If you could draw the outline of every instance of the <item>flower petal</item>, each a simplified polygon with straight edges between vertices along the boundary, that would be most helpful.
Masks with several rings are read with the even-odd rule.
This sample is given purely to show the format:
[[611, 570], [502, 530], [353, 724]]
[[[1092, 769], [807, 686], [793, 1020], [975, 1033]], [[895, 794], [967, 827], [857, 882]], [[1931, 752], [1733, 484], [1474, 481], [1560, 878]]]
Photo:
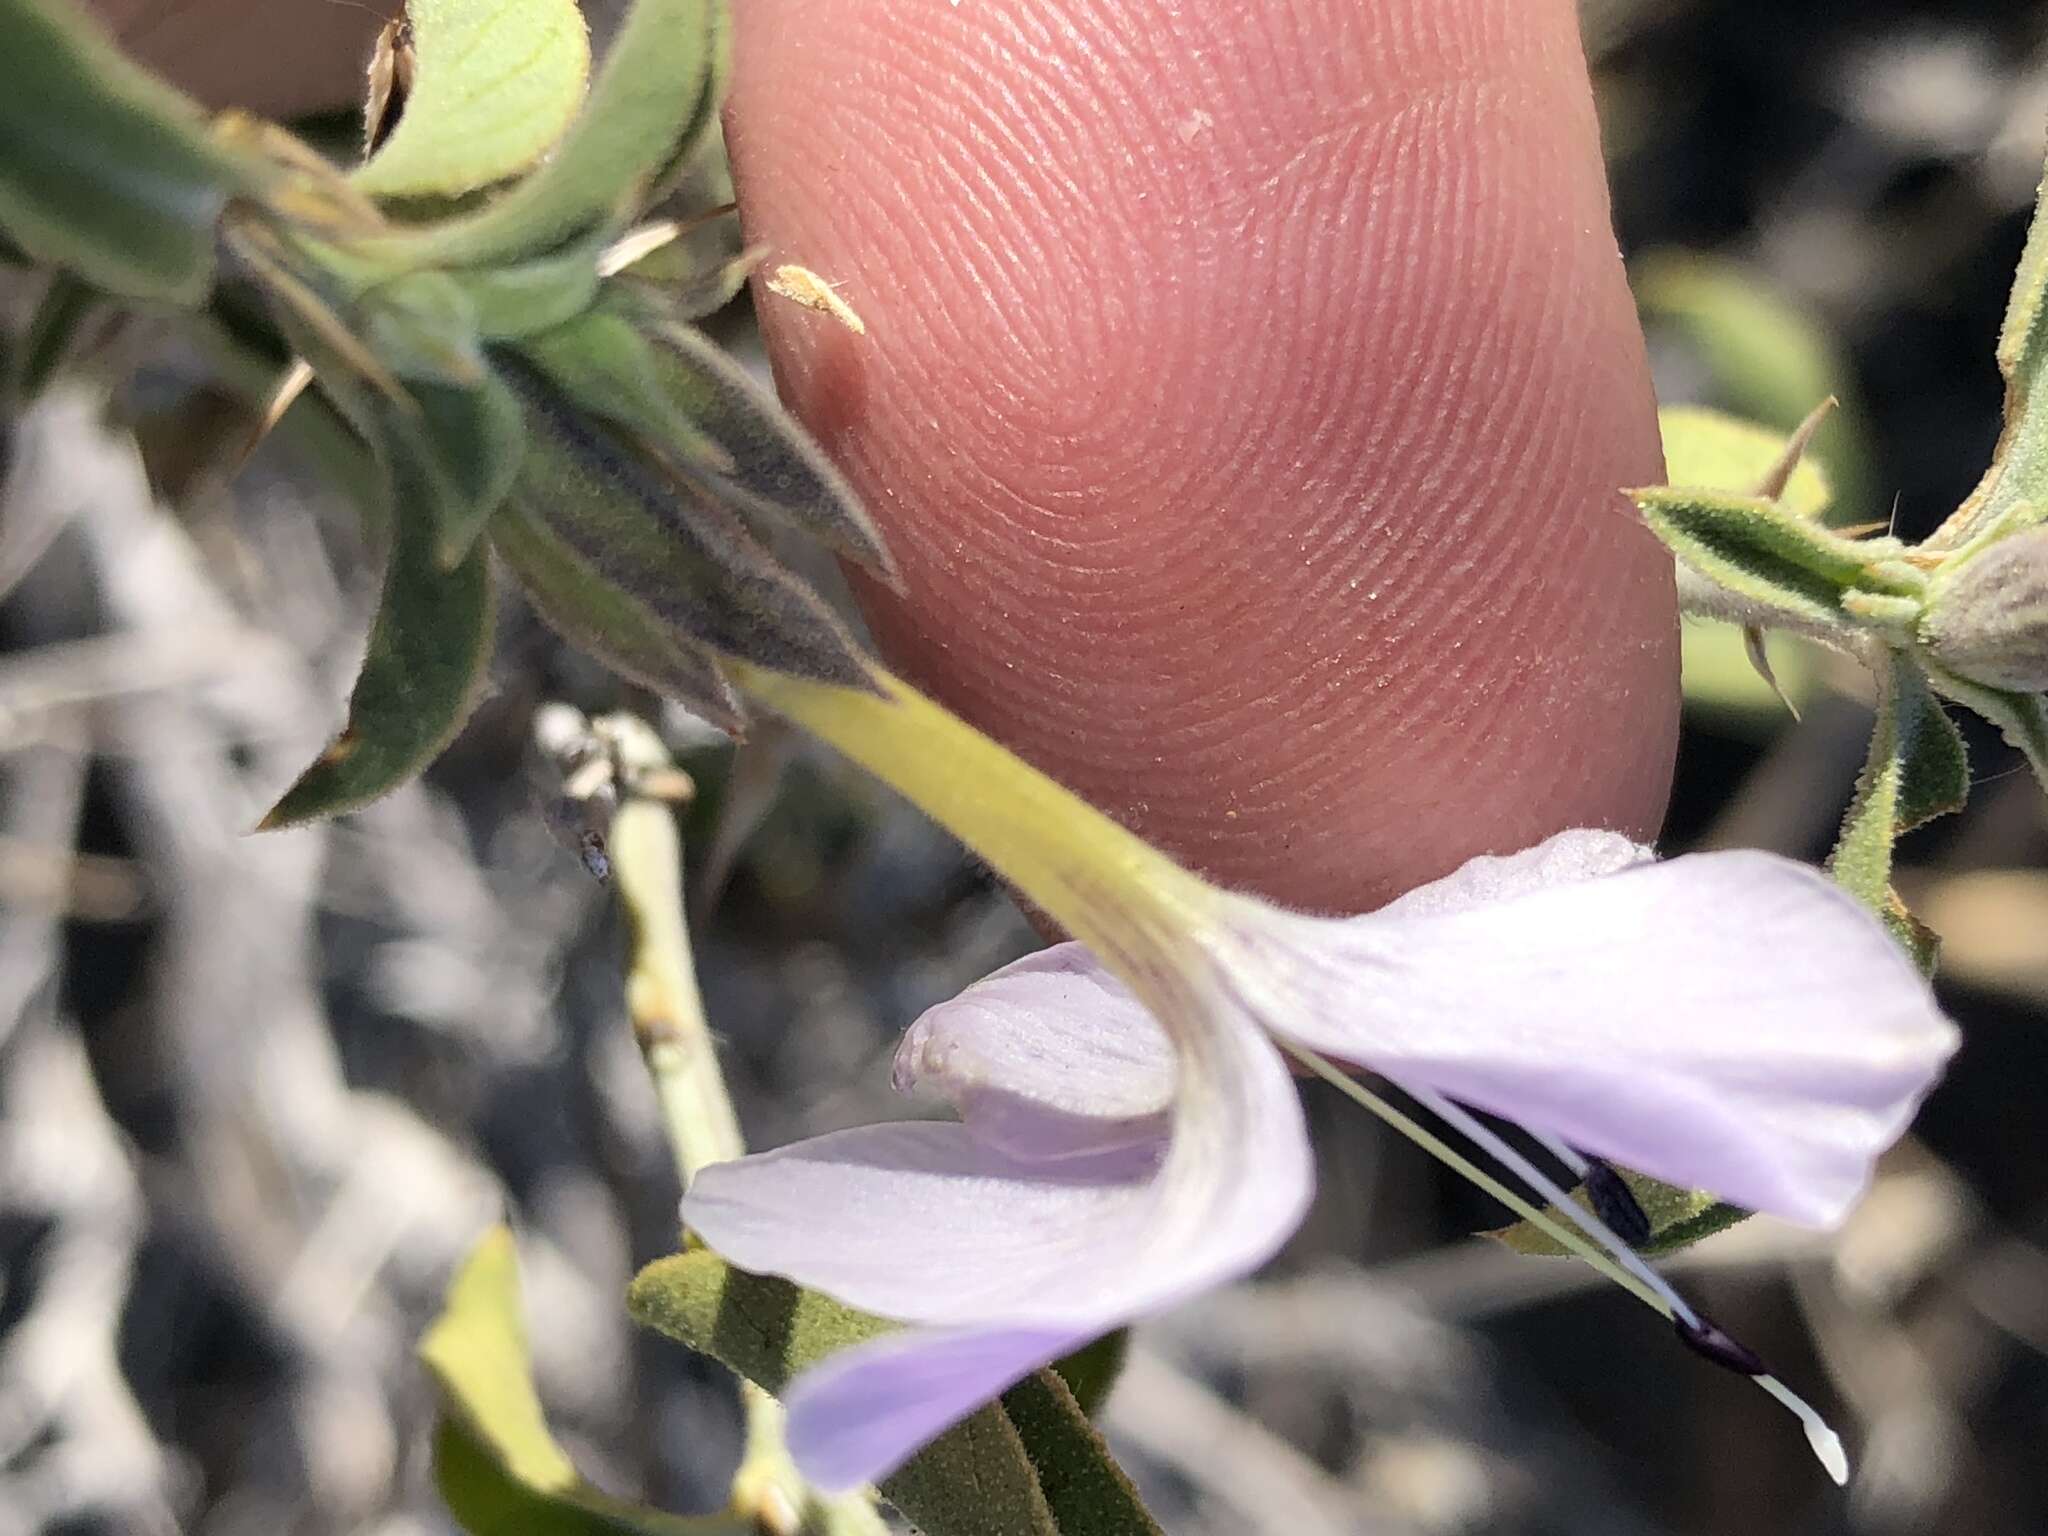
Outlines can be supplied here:
[[1275, 1034], [1529, 1125], [1638, 1170], [1813, 1226], [1836, 1223], [1865, 1186], [1875, 1157], [1901, 1134], [1958, 1040], [1924, 982], [1878, 924], [1840, 889], [1810, 869], [1763, 853], [1704, 854], [1529, 892], [1477, 907], [1418, 915], [1394, 910], [1340, 925], [1245, 905], [1234, 928], [1246, 951], [1238, 980]]
[[733, 1264], [751, 1271], [784, 1275], [864, 1310], [904, 1320], [971, 1323], [993, 1318], [1061, 1326], [1091, 1316], [1096, 1282], [1085, 1271], [1101, 1262], [1100, 1244], [1119, 1227], [1128, 1232], [1148, 1216], [1160, 1146], [1042, 1164], [1018, 1161], [954, 1123], [922, 1122], [867, 1127], [835, 1133], [701, 1170], [683, 1202], [683, 1221]]
[[1360, 921], [1378, 921], [1393, 916], [1425, 916], [1460, 911], [1518, 897], [1549, 887], [1611, 875], [1637, 865], [1656, 862], [1655, 851], [1617, 832], [1595, 829], [1571, 829], [1557, 833], [1532, 847], [1507, 855], [1474, 857], [1448, 875], [1412, 890]]
[[1084, 1343], [1090, 1335], [1069, 1330], [912, 1329], [842, 1352], [802, 1375], [786, 1395], [788, 1445], [807, 1481], [826, 1491], [840, 1491], [887, 1477], [928, 1441], [1030, 1373]]
[[683, 1203], [684, 1221], [735, 1265], [782, 1275], [868, 1311], [912, 1322], [1101, 1332], [1262, 1264], [1298, 1223], [1313, 1187], [1309, 1148], [1293, 1085], [1277, 1052], [1250, 1021], [1180, 977], [1161, 977], [1160, 989], [1186, 985], [1180, 1017], [1197, 1022], [1184, 1049], [1170, 1138], [1053, 1160], [1019, 1158], [955, 1124], [911, 1123], [842, 1132], [701, 1171]]
[[923, 1014], [909, 1029], [896, 1056], [895, 1083], [899, 1090], [930, 1089], [949, 1100], [976, 1136], [1020, 1158], [1066, 1157], [1164, 1139], [1176, 1074], [1175, 1054], [1166, 1033], [1128, 990], [1079, 943], [1069, 942], [1038, 952], [1001, 969]]

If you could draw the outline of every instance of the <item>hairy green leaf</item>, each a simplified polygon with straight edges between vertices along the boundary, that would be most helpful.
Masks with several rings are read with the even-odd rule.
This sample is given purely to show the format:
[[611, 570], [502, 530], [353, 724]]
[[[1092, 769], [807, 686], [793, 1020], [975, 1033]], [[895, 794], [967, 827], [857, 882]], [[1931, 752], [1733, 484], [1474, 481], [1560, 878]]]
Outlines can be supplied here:
[[677, 321], [694, 323], [722, 309], [738, 295], [766, 253], [766, 246], [739, 247], [736, 223], [720, 219], [700, 230], [690, 231], [620, 270], [616, 284], [652, 301], [662, 313]]
[[590, 64], [587, 30], [575, 0], [409, 0], [406, 9], [416, 64], [413, 84], [397, 127], [353, 179], [358, 190], [379, 197], [455, 197], [510, 177], [535, 164], [566, 131], [582, 101]]
[[2018, 503], [2048, 506], [2048, 393], [2039, 388], [2048, 348], [2048, 183], [2044, 181], [2017, 269], [1996, 352], [1998, 367], [2006, 382], [2003, 429], [1984, 477], [1960, 507], [1921, 547], [1933, 550], [1956, 549], [2001, 523]]
[[54, 0], [0, 0], [0, 190], [0, 230], [39, 261], [74, 271], [95, 285], [123, 297], [194, 305], [212, 286], [217, 225], [229, 197], [249, 185], [249, 170], [207, 138], [197, 107], [132, 64], [70, 5]]
[[[1872, 454], [1853, 393], [1854, 371], [1814, 316], [1772, 289], [1760, 271], [1740, 261], [1696, 250], [1654, 250], [1631, 263], [1632, 285], [1646, 324], [1671, 328], [1684, 337], [1703, 363], [1716, 401], [1778, 433], [1780, 442], [1820, 400], [1836, 395], [1846, 403], [1817, 432], [1811, 453], [1827, 470], [1852, 518], [1870, 516]], [[1730, 481], [1682, 473], [1674, 466], [1666, 474], [1670, 483], [1742, 488], [1754, 483], [1753, 477]]]
[[777, 522], [815, 538], [888, 579], [894, 576], [885, 548], [850, 489], [823, 454], [793, 423], [777, 402], [732, 359], [695, 328], [675, 323], [656, 323], [651, 330], [654, 360], [667, 392], [694, 427], [718, 446], [731, 469], [710, 465], [703, 456], [674, 452], [671, 466], [715, 499], [752, 517]]
[[364, 663], [351, 695], [347, 727], [262, 820], [263, 828], [273, 828], [346, 811], [382, 796], [420, 771], [453, 739], [473, 707], [491, 645], [492, 588], [486, 555], [480, 546], [450, 569], [439, 561], [441, 530], [427, 510], [436, 495], [430, 472], [404, 437], [393, 435], [380, 448], [390, 499], [390, 551], [379, 609], [373, 621]]
[[491, 541], [539, 615], [561, 636], [627, 678], [679, 702], [707, 721], [737, 735], [745, 729], [744, 711], [711, 657], [678, 638], [678, 633], [628, 592], [604, 582], [515, 492], [498, 511], [491, 525]]
[[1079, 1406], [1092, 1418], [1099, 1413], [1125, 1366], [1129, 1351], [1129, 1329], [1115, 1330], [1096, 1339], [1056, 1361], [1052, 1368], [1063, 1380]]
[[[1661, 408], [1658, 415], [1668, 485], [1675, 487], [1703, 487], [1718, 491], [1751, 492], [1775, 466], [1788, 441], [1786, 432], [1704, 407], [1681, 405]], [[1813, 457], [1804, 455], [1792, 472], [1777, 505], [1803, 519], [1817, 522], [1829, 506], [1831, 491], [1826, 474]]]
[[722, 92], [729, 47], [729, 24], [723, 0], [638, 0], [609, 48], [583, 109], [547, 160], [478, 210], [418, 228], [361, 242], [359, 250], [410, 266], [485, 267], [538, 257], [583, 234], [618, 227], [655, 191], [659, 182], [696, 147], [713, 120]]
[[658, 367], [652, 345], [624, 315], [603, 307], [590, 309], [557, 326], [523, 338], [517, 349], [573, 406], [628, 430], [654, 450], [713, 468], [732, 468], [733, 461], [685, 413]]
[[2048, 700], [2039, 694], [2014, 693], [1971, 682], [1940, 667], [1923, 662], [1928, 682], [1941, 695], [1974, 711], [1997, 727], [2006, 741], [2024, 755], [2039, 781], [2048, 789]]
[[488, 268], [462, 269], [453, 275], [470, 302], [478, 334], [487, 341], [516, 339], [560, 325], [589, 308], [598, 296], [600, 280], [597, 269], [603, 241], [593, 239], [572, 244], [532, 260]]
[[[1935, 817], [1961, 808], [1967, 797], [1970, 777], [1963, 740], [1918, 667], [1904, 657], [1886, 654], [1878, 670], [1879, 700], [1869, 752], [1828, 866], [1831, 874], [1847, 891], [1897, 931], [1904, 911], [1891, 890], [1893, 847], [1898, 837]], [[1899, 932], [1910, 948], [1918, 948], [1908, 933]]]
[[[947, 1432], [881, 1485], [881, 1492], [929, 1536], [1159, 1536], [1159, 1532], [1064, 1384], [1052, 1370], [1042, 1370]], [[700, 1250], [659, 1260], [642, 1271], [629, 1290], [628, 1307], [637, 1321], [720, 1361], [772, 1393], [780, 1393], [794, 1375], [833, 1354], [880, 1336], [896, 1327], [785, 1281], [734, 1270], [715, 1254]]]
[[1901, 549], [1893, 540], [1852, 541], [1815, 526], [1768, 501], [1750, 496], [1686, 487], [1653, 487], [1630, 492], [1649, 526], [1683, 563], [1719, 588], [1784, 616], [1789, 624], [1833, 631], [1844, 624], [1844, 599], [1856, 594], [1914, 597], [1921, 586], [1917, 575], [1896, 562]]
[[870, 687], [868, 665], [857, 644], [809, 586], [779, 563], [731, 510], [642, 458], [636, 445], [562, 398], [548, 381], [515, 360], [505, 367], [527, 410], [529, 446], [516, 486], [521, 502], [598, 580], [628, 597], [685, 641], [775, 670], [852, 687]]
[[457, 388], [434, 384], [414, 384], [409, 388], [416, 412], [392, 408], [393, 431], [407, 434], [421, 471], [422, 509], [431, 517], [436, 533], [435, 558], [445, 570], [464, 561], [513, 486], [526, 450], [524, 412], [518, 399], [495, 371], [486, 371], [474, 388]]
[[436, 1484], [460, 1525], [479, 1536], [759, 1536], [752, 1522], [728, 1516], [684, 1518], [607, 1496], [583, 1479], [549, 1432], [533, 1382], [521, 1310], [516, 1253], [510, 1232], [500, 1226], [485, 1235], [453, 1280], [444, 1308], [421, 1342], [419, 1352], [439, 1387], [444, 1415], [434, 1438]]
[[[477, 313], [469, 293], [454, 279], [440, 272], [405, 273], [368, 289], [358, 300], [360, 333], [364, 344], [393, 375], [462, 387], [473, 383], [484, 373]], [[331, 302], [347, 302], [330, 293]]]

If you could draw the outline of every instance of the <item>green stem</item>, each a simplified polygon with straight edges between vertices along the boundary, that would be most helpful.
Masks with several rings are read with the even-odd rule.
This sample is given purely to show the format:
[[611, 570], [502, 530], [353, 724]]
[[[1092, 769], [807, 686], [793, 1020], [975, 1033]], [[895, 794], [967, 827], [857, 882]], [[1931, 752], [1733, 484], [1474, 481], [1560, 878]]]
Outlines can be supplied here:
[[[653, 1084], [681, 1184], [685, 1190], [702, 1167], [743, 1156], [745, 1148], [705, 1015], [693, 967], [682, 898], [682, 851], [673, 811], [667, 803], [623, 788], [621, 804], [612, 824], [609, 846], [615, 879], [631, 931], [631, 956], [626, 988], [629, 1017]], [[782, 1409], [770, 1393], [742, 1380], [745, 1432], [744, 1453], [731, 1485], [731, 1509], [774, 1536], [811, 1532], [824, 1536], [885, 1536], [886, 1527], [868, 1493], [822, 1496], [805, 1485], [786, 1448]]]

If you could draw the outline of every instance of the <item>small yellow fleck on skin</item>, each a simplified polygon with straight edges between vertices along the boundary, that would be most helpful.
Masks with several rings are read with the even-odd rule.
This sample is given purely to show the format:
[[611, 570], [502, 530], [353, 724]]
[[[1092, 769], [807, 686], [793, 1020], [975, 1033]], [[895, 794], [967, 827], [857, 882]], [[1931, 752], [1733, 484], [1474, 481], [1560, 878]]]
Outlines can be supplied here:
[[835, 291], [834, 287], [808, 268], [792, 264], [784, 264], [777, 267], [766, 285], [771, 292], [812, 310], [829, 315], [855, 334], [865, 335], [867, 327], [855, 310]]

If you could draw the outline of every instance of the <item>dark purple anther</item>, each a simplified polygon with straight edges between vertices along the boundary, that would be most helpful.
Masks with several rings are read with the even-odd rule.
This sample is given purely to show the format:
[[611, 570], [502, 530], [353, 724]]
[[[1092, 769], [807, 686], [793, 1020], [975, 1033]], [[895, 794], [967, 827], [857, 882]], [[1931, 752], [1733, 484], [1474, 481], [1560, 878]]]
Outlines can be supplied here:
[[1631, 1248], [1639, 1247], [1650, 1238], [1652, 1231], [1650, 1219], [1627, 1185], [1610, 1165], [1597, 1158], [1587, 1158], [1583, 1182], [1595, 1214], [1605, 1226]]
[[1673, 1319], [1678, 1335], [1687, 1348], [1711, 1362], [1742, 1375], [1753, 1377], [1771, 1375], [1769, 1368], [1754, 1351], [1734, 1338], [1704, 1316], [1699, 1316], [1695, 1326], [1678, 1317]]

